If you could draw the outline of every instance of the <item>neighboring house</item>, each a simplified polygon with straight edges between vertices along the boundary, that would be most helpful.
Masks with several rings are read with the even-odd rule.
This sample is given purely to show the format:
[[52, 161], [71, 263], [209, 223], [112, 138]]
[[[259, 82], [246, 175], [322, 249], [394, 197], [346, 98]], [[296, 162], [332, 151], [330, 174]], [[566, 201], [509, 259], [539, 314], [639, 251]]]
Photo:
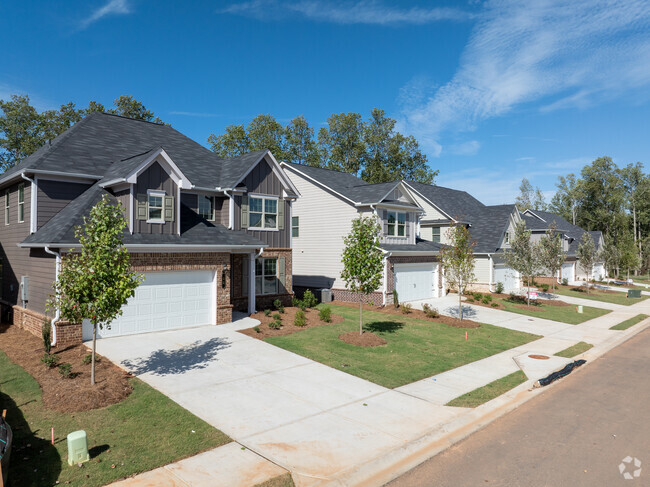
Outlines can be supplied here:
[[607, 276], [604, 262], [599, 261], [594, 264], [592, 271], [588, 275], [579, 263], [577, 252], [579, 246], [585, 233], [589, 233], [594, 241], [597, 251], [602, 249], [604, 245], [603, 234], [599, 231], [588, 232], [580, 227], [572, 224], [560, 216], [549, 212], [537, 210], [526, 210], [523, 214], [526, 220], [528, 229], [532, 231], [532, 239], [538, 241], [554, 223], [558, 232], [562, 232], [564, 249], [567, 255], [559, 276], [554, 276], [562, 279], [566, 279], [570, 282], [581, 280], [593, 279], [600, 280]]
[[[1, 297], [2, 317], [39, 335], [61, 256], [79, 247], [74, 230], [104, 194], [123, 204], [128, 225], [123, 240], [131, 256], [132, 269], [144, 273], [146, 279], [126, 306], [123, 315], [98, 333], [103, 337], [230, 322], [233, 309], [251, 312], [257, 307], [266, 307], [276, 298], [288, 303], [292, 297], [291, 208], [299, 193], [269, 151], [260, 151], [229, 159], [222, 158], [168, 126], [94, 112], [0, 176], [0, 194], [4, 202], [4, 223], [0, 231]], [[90, 335], [89, 325], [59, 323], [55, 328], [59, 344], [75, 343]]]
[[359, 216], [376, 215], [381, 223], [381, 248], [384, 254], [384, 273], [380, 290], [366, 297], [366, 301], [378, 304], [392, 302], [392, 291], [397, 290], [400, 302], [437, 297], [444, 294], [443, 279], [439, 264], [440, 244], [418, 238], [418, 225], [423, 209], [416, 201], [404, 182], [398, 181], [387, 183], [369, 184], [352, 175], [325, 169], [283, 162], [281, 164], [302, 197], [294, 203], [292, 210], [293, 259], [294, 287], [296, 291], [308, 289], [330, 289], [336, 300], [355, 301], [357, 296], [347, 291], [340, 276], [343, 269], [341, 258], [344, 247], [343, 238], [350, 232], [353, 220]]
[[521, 288], [521, 279], [518, 273], [509, 267], [505, 260], [505, 253], [509, 248], [509, 238], [513, 235], [515, 227], [522, 217], [514, 205], [500, 205], [486, 206], [466, 192], [443, 187], [410, 181], [406, 181], [405, 185], [410, 189], [416, 201], [425, 211], [421, 221], [420, 236], [424, 239], [447, 244], [447, 232], [452, 224], [462, 224], [468, 227], [472, 238], [476, 243], [474, 250], [476, 280], [471, 289], [493, 291], [497, 282], [502, 282], [506, 291], [515, 290]]

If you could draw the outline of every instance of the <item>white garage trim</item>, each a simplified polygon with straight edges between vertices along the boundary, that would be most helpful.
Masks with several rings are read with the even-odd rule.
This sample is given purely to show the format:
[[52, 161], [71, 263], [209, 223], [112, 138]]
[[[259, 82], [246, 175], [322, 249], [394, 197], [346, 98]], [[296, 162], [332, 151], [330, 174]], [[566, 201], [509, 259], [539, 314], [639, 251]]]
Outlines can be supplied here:
[[502, 282], [504, 286], [504, 291], [508, 291], [518, 289], [520, 288], [520, 276], [516, 271], [504, 264], [495, 264], [493, 268], [494, 276], [494, 283]]
[[[144, 272], [145, 281], [135, 290], [135, 294], [122, 309], [123, 314], [106, 327], [98, 330], [98, 337], [102, 338], [201, 326], [216, 323], [217, 312], [216, 307], [217, 278], [215, 270], [203, 270], [199, 271], [166, 271]], [[82, 326], [83, 340], [92, 339], [92, 325], [86, 319]]]
[[394, 288], [397, 290], [399, 302], [404, 302], [435, 297], [438, 295], [437, 283], [437, 279], [439, 267], [437, 263], [412, 263], [408, 264], [394, 264]]

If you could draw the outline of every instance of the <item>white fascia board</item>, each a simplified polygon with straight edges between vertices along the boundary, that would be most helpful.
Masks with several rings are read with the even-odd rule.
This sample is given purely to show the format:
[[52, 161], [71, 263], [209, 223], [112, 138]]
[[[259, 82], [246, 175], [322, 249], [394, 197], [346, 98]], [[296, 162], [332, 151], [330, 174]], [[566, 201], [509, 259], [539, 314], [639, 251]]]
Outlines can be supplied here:
[[169, 167], [170, 171], [168, 173], [176, 185], [183, 189], [189, 189], [192, 187], [191, 183], [173, 161], [163, 148], [160, 148], [149, 156], [140, 166], [125, 179], [129, 184], [137, 184], [137, 177], [152, 164], [160, 156]]
[[[228, 251], [247, 250], [254, 250], [262, 248], [268, 248], [269, 244], [257, 245], [240, 245], [236, 246], [228, 245], [205, 245], [183, 244], [170, 245], [166, 244], [125, 244], [124, 246], [128, 249], [138, 250], [144, 252], [150, 251], [163, 252], [185, 252], [188, 250], [200, 251], [204, 250], [215, 251], [230, 250]], [[17, 246], [21, 248], [45, 248], [43, 247], [74, 249], [81, 247], [79, 243], [46, 243], [28, 244], [18, 243]]]
[[393, 187], [381, 198], [380, 199], [379, 201], [383, 201], [387, 196], [399, 186], [399, 181], [397, 181]]
[[303, 172], [298, 170], [294, 167], [286, 165], [286, 163], [282, 163], [286, 169], [298, 174], [302, 177], [316, 185], [325, 189], [354, 206], [356, 207], [362, 204], [360, 202], [356, 202], [338, 192], [332, 188], [309, 176]]
[[414, 208], [410, 206], [396, 204], [379, 202], [378, 203], [362, 204], [355, 205], [359, 207], [367, 206], [380, 208], [397, 209], [405, 211], [411, 211], [420, 213], [424, 213], [426, 211], [420, 207]]
[[391, 250], [390, 253], [394, 256], [439, 256], [439, 251], [409, 251]]
[[455, 221], [455, 219], [450, 215], [444, 211], [437, 205], [432, 201], [407, 183], [408, 182], [403, 182], [405, 186], [421, 197], [423, 199], [426, 201], [437, 210], [448, 218], [453, 221]]

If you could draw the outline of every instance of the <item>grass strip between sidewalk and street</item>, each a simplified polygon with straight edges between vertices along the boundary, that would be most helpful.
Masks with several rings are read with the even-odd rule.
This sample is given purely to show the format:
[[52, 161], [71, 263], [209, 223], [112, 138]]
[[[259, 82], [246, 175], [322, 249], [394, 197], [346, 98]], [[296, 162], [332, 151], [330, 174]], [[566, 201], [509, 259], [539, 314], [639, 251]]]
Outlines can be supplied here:
[[647, 318], [649, 316], [645, 314], [639, 314], [639, 315], [624, 321], [616, 325], [611, 327], [610, 330], [625, 330], [637, 324]]
[[359, 310], [351, 307], [330, 305], [332, 312], [345, 318], [341, 323], [307, 329], [290, 335], [269, 337], [264, 341], [350, 374], [389, 388], [399, 387], [496, 354], [538, 339], [537, 335], [486, 324], [476, 328], [458, 328], [442, 323], [371, 311], [364, 311], [364, 328], [386, 340], [385, 346], [363, 347], [349, 344], [338, 338], [345, 333], [359, 330]]
[[587, 294], [586, 288], [574, 286], [561, 286], [556, 286], [555, 290], [549, 290], [549, 292], [565, 296], [610, 303], [628, 306], [641, 302], [649, 298], [650, 296], [644, 295], [640, 298], [627, 298], [626, 293], [615, 291], [611, 291], [607, 292], [599, 289], [591, 288]]
[[530, 307], [524, 304], [511, 302], [509, 299], [495, 299], [504, 306], [504, 310], [509, 312], [575, 325], [602, 316], [611, 312], [611, 310], [602, 309], [597, 307], [583, 306], [583, 313], [577, 313], [577, 306], [560, 306], [531, 302]]
[[459, 407], [474, 408], [503, 394], [526, 381], [528, 377], [520, 370], [501, 378], [456, 398], [446, 404], [446, 406]]
[[[106, 485], [119, 479], [156, 468], [230, 442], [228, 437], [137, 378], [129, 379], [134, 390], [124, 401], [104, 408], [80, 412], [66, 413], [46, 409], [43, 404], [41, 390], [37, 381], [20, 366], [11, 361], [4, 352], [0, 350], [0, 409], [7, 409], [7, 421], [14, 433], [9, 476], [11, 485], [20, 486], [60, 485], [69, 484], [90, 487]], [[79, 466], [67, 466], [67, 434], [83, 429], [87, 434], [91, 460]], [[54, 428], [55, 444], [51, 444], [51, 428]]]
[[594, 347], [593, 345], [582, 341], [574, 345], [565, 349], [554, 354], [556, 356], [567, 358], [572, 358], [585, 352]]

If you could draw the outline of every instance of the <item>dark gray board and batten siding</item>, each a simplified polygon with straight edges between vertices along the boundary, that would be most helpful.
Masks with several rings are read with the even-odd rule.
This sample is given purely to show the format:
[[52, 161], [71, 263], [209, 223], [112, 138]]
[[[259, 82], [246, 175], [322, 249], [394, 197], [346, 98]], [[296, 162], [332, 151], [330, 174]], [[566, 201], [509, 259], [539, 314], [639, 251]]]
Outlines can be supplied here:
[[[215, 216], [214, 223], [229, 227], [229, 197], [214, 197], [215, 205]], [[181, 203], [195, 212], [198, 213], [198, 208], [197, 193], [181, 192]]]
[[39, 229], [43, 226], [66, 206], [88, 189], [92, 185], [85, 183], [77, 183], [39, 179], [38, 182], [37, 207], [38, 212], [37, 219], [37, 226]]
[[[283, 186], [266, 161], [261, 161], [246, 177], [242, 183], [246, 188], [248, 195], [265, 195], [282, 197]], [[279, 204], [284, 203], [284, 228], [280, 230], [258, 230], [246, 229], [247, 232], [266, 243], [272, 248], [290, 248], [291, 244], [291, 214], [289, 202], [280, 199]], [[241, 213], [242, 196], [235, 196], [234, 200], [235, 204], [234, 213], [234, 230], [241, 230]]]
[[[138, 195], [147, 195], [147, 190], [158, 190], [165, 191], [166, 195], [174, 198], [174, 202], [177, 195], [177, 186], [164, 169], [156, 161], [139, 176], [135, 187], [136, 199]], [[179, 216], [176, 213], [176, 203], [174, 203], [174, 220], [170, 222], [160, 223], [147, 223], [146, 220], [140, 220], [134, 219], [134, 233], [153, 234], [176, 234], [178, 229], [176, 220]]]
[[[2, 215], [0, 219], [0, 256], [2, 260], [2, 300], [12, 305], [21, 304], [20, 298], [19, 287], [21, 276], [29, 277], [28, 301], [25, 307], [40, 313], [44, 313], [46, 302], [52, 292], [52, 285], [55, 279], [55, 257], [41, 249], [26, 249], [16, 246], [30, 234], [31, 183], [25, 182], [24, 222], [18, 223], [18, 183], [0, 190], [2, 205]], [[5, 225], [4, 212], [4, 193], [9, 188], [10, 200], [10, 220], [9, 225]]]

